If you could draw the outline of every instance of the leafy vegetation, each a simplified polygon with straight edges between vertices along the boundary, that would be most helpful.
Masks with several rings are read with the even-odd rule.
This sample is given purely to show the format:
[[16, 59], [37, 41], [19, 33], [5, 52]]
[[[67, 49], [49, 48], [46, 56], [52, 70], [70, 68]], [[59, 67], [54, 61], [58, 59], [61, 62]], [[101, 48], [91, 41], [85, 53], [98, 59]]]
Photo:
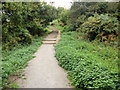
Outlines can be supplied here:
[[118, 89], [119, 86], [120, 88], [119, 81], [119, 74], [118, 65], [119, 61], [118, 56], [118, 37], [120, 33], [118, 30], [119, 24], [119, 6], [118, 8], [119, 3], [117, 2], [85, 2], [82, 0], [83, 2], [73, 2], [72, 6], [71, 6], [70, 10], [65, 10], [65, 9], [61, 12], [61, 16], [58, 20], [58, 24], [54, 27], [60, 28], [63, 33], [62, 37], [61, 35], [61, 40], [56, 47], [56, 56], [59, 62], [60, 67], [61, 66], [68, 71], [68, 76], [71, 81], [72, 85], [78, 88], [87, 89], [93, 89], [97, 88], [102, 89]]
[[119, 35], [118, 31], [119, 21], [119, 9], [118, 7], [119, 3], [117, 2], [74, 2], [71, 7], [70, 10], [63, 10], [59, 19], [59, 20], [62, 24], [65, 29], [64, 31], [76, 31], [84, 33], [84, 36], [91, 41], [96, 39], [100, 41], [101, 42], [105, 42], [106, 40], [109, 44], [111, 42], [116, 43], [117, 41], [118, 35]]
[[118, 26], [119, 24], [117, 18], [108, 16], [106, 13], [106, 15], [100, 14], [102, 15], [97, 15], [93, 17], [92, 16], [88, 18], [88, 20], [82, 24], [80, 28], [77, 29], [78, 32], [86, 33], [90, 41], [93, 40], [97, 38], [98, 40], [103, 42], [104, 41], [105, 41], [109, 40], [110, 41], [108, 42], [117, 40], [116, 37], [117, 35], [118, 37]]
[[4, 51], [3, 52], [2, 67], [2, 85], [0, 85], [0, 86], [5, 87], [9, 87], [9, 83], [10, 84], [8, 80], [8, 77], [12, 75], [14, 75], [19, 72], [24, 68], [26, 67], [28, 61], [34, 57], [35, 56], [32, 56], [40, 45], [42, 44], [41, 42], [43, 37], [39, 37], [41, 38], [37, 38], [33, 40], [33, 43], [28, 46], [29, 45], [25, 46], [22, 46], [22, 45], [18, 47], [14, 48], [14, 50], [8, 52]]
[[50, 22], [57, 17], [57, 13], [54, 12], [57, 12], [57, 9], [49, 5], [48, 5], [44, 2], [38, 2], [40, 3], [32, 2], [3, 2], [2, 5], [3, 6], [2, 9], [3, 9], [2, 14], [2, 33], [3, 45], [2, 49], [7, 49], [11, 50], [11, 49], [19, 44], [28, 44], [32, 43], [33, 36], [37, 35], [40, 36], [44, 35], [47, 31], [46, 27], [49, 23]]
[[[63, 33], [60, 41], [56, 47], [56, 57], [59, 61], [59, 65], [68, 71], [68, 76], [71, 81], [72, 85], [78, 88], [89, 89], [97, 88], [102, 89], [118, 89], [119, 85], [118, 76], [118, 67], [117, 61], [119, 64], [118, 58], [118, 54], [117, 50], [118, 46], [118, 37], [120, 33], [118, 30], [120, 17], [119, 14], [119, 9], [118, 4], [120, 3], [115, 2], [109, 3], [111, 2], [73, 2], [70, 11], [60, 7], [56, 8], [44, 2], [2, 2], [2, 55], [3, 53], [2, 60], [2, 65], [3, 69], [1, 75], [2, 73], [2, 83], [0, 83], [0, 87], [10, 87], [8, 80], [9, 76], [14, 75], [22, 70], [26, 66], [28, 61], [34, 57], [32, 55], [41, 44], [41, 41], [44, 35], [51, 32], [48, 27], [53, 26], [59, 29]], [[13, 87], [17, 87], [16, 84], [13, 84]]]
[[[26, 66], [28, 61], [33, 57], [32, 55], [41, 44], [41, 43], [43, 36], [50, 32], [51, 32], [47, 26], [49, 25], [49, 21], [50, 22], [56, 18], [57, 18], [58, 10], [54, 7], [49, 5], [45, 2], [6, 2], [2, 2], [2, 55], [3, 53], [2, 60], [2, 72], [0, 75], [2, 74], [2, 83], [0, 83], [0, 87], [9, 87], [9, 83], [8, 79], [10, 76], [15, 74], [22, 70]], [[39, 39], [34, 37], [38, 37], [39, 35]], [[13, 85], [13, 86], [17, 87], [14, 85]], [[1, 61], [0, 63], [1, 65]]]
[[82, 88], [85, 89], [89, 88], [110, 89], [114, 89], [117, 87], [118, 83], [118, 66], [117, 68], [118, 55], [117, 50], [114, 48], [109, 46], [105, 47], [102, 43], [94, 41], [92, 42], [86, 41], [80, 37], [78, 37], [82, 35], [81, 34], [74, 32], [67, 32], [62, 34], [61, 39], [57, 46], [56, 47], [56, 56], [59, 62], [60, 67], [61, 66], [68, 71], [68, 76], [71, 81], [71, 84], [78, 88]]

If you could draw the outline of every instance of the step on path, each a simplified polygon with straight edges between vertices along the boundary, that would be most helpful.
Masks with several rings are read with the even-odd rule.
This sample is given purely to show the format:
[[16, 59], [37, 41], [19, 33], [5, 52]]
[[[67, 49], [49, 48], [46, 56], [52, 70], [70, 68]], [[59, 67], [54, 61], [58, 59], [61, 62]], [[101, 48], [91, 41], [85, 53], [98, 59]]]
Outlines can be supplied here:
[[29, 61], [28, 66], [24, 71], [25, 72], [23, 72], [25, 76], [23, 77], [25, 78], [27, 79], [19, 79], [18, 81], [20, 88], [71, 88], [71, 85], [68, 83], [70, 83], [68, 79], [67, 78], [67, 74], [65, 70], [58, 65], [58, 62], [55, 57], [55, 50], [54, 46], [58, 41], [58, 32], [57, 30], [53, 28], [53, 32], [51, 33], [47, 36], [46, 37], [43, 41], [43, 43], [34, 55], [36, 57], [34, 58], [33, 59]]
[[56, 44], [56, 39], [45, 39], [41, 42], [43, 42], [43, 44]]
[[57, 43], [57, 41], [58, 31], [56, 29], [54, 30], [44, 39], [43, 39], [42, 43], [45, 44], [53, 44], [53, 45]]

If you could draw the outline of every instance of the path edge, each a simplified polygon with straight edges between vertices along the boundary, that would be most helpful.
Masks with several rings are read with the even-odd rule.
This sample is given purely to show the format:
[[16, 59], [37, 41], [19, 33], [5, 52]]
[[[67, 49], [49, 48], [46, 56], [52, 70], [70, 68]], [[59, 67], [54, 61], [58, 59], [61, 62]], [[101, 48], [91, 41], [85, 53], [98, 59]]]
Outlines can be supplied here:
[[57, 45], [60, 39], [61, 33], [59, 29], [58, 30], [58, 35], [56, 41], [56, 43]]

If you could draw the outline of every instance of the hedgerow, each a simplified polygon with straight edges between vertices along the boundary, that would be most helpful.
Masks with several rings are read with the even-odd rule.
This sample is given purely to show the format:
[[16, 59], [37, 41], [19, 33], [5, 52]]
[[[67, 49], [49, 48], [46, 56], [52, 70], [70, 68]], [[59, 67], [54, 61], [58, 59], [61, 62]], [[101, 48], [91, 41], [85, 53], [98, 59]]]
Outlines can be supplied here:
[[112, 47], [108, 46], [109, 47], [106, 47], [102, 44], [97, 42], [96, 44], [94, 41], [94, 43], [86, 41], [82, 39], [77, 39], [78, 35], [79, 37], [80, 35], [74, 32], [66, 32], [68, 33], [63, 33], [63, 34], [60, 41], [56, 47], [56, 57], [58, 60], [59, 65], [61, 66], [68, 71], [68, 77], [71, 81], [71, 84], [77, 88], [82, 88], [86, 89], [90, 88], [95, 89], [93, 88], [106, 89], [114, 89], [117, 87], [118, 83], [118, 71], [117, 62], [118, 58], [117, 55], [118, 55], [116, 50]]

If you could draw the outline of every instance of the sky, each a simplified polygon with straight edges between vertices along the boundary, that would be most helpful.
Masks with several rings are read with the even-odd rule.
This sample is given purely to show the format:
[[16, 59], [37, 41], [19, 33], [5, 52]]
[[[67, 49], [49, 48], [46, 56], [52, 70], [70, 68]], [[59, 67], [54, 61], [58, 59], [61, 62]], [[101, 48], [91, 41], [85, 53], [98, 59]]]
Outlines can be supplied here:
[[53, 6], [58, 7], [63, 7], [67, 9], [69, 9], [71, 6], [71, 2], [75, 1], [79, 1], [90, 2], [99, 2], [103, 1], [114, 2], [119, 2], [120, 0], [0, 0], [4, 2], [4, 1], [8, 2], [6, 1], [13, 2], [28, 2], [32, 1], [30, 2], [34, 1], [39, 2], [40, 1], [44, 1], [48, 3], [49, 5], [50, 2], [54, 2], [53, 5]]
[[53, 2], [54, 2], [53, 5], [53, 6], [58, 7], [63, 7], [67, 9], [69, 9], [71, 6], [71, 2], [74, 0], [41, 0], [39, 1], [44, 1], [48, 3]]
[[44, 1], [48, 3], [49, 4], [51, 3], [49, 2], [54, 2], [53, 5], [53, 6], [58, 7], [63, 7], [67, 9], [69, 9], [71, 6], [71, 2], [76, 1], [80, 1], [93, 2], [98, 2], [102, 1], [113, 2], [119, 2], [120, 0], [41, 0], [39, 1]]

